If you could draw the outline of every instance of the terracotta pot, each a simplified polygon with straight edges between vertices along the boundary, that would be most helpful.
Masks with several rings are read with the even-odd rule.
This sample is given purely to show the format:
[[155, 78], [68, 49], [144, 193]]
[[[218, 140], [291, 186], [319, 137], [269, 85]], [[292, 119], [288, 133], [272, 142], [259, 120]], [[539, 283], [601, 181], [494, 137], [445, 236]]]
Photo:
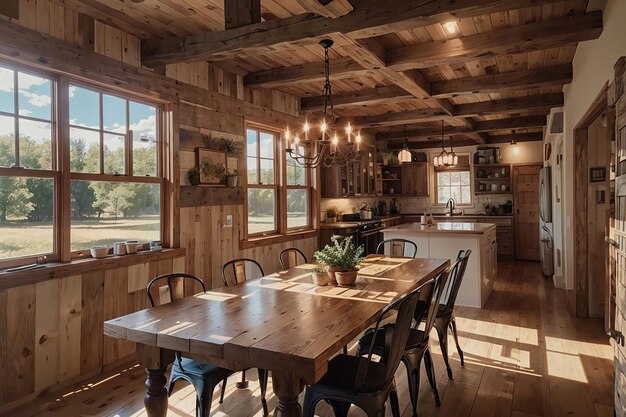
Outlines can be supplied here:
[[343, 269], [342, 268], [334, 267], [327, 267], [327, 274], [330, 280], [329, 284], [330, 283], [337, 283], [336, 274], [336, 272], [343, 271]]
[[312, 272], [312, 278], [314, 285], [319, 286], [324, 286], [328, 285], [329, 281], [329, 276], [327, 272]]
[[336, 279], [338, 284], [344, 286], [352, 286], [354, 285], [357, 278], [358, 271], [356, 270], [351, 270], [349, 271], [337, 271], [335, 274]]

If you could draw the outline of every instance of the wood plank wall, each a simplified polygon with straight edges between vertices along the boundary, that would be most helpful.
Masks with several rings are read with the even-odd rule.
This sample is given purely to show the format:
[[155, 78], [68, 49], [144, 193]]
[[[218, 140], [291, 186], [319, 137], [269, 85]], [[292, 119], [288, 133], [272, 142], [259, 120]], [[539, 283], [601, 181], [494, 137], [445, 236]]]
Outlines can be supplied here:
[[[317, 237], [243, 250], [239, 246], [244, 209], [241, 205], [186, 207], [180, 210], [180, 242], [187, 252], [185, 257], [164, 260], [122, 268], [102, 270], [0, 290], [0, 413], [31, 399], [40, 393], [58, 389], [73, 382], [92, 377], [113, 364], [130, 359], [134, 349], [133, 345], [102, 336], [102, 324], [104, 320], [144, 308], [148, 302], [144, 289], [148, 279], [161, 273], [185, 271], [204, 277], [208, 287], [221, 286], [220, 267], [226, 260], [243, 256], [258, 259], [267, 274], [279, 270], [278, 255], [282, 249], [293, 246], [303, 250], [309, 260], [317, 246]], [[0, 16], [18, 24], [134, 66], [140, 66], [140, 42], [138, 38], [85, 15], [57, 0], [19, 0], [19, 17]], [[292, 115], [299, 115], [299, 99], [286, 94], [269, 90], [244, 89], [242, 77], [204, 63], [168, 65], [164, 70], [167, 77]], [[210, 110], [210, 103], [197, 103], [193, 112], [183, 113], [185, 107], [192, 109], [193, 103], [181, 104], [180, 128], [221, 137], [244, 140], [244, 122], [242, 118]], [[194, 149], [182, 146], [180, 154], [181, 184], [188, 184], [186, 172], [195, 160]], [[233, 215], [233, 227], [225, 227], [227, 215]], [[203, 117], [190, 117], [199, 112]]]

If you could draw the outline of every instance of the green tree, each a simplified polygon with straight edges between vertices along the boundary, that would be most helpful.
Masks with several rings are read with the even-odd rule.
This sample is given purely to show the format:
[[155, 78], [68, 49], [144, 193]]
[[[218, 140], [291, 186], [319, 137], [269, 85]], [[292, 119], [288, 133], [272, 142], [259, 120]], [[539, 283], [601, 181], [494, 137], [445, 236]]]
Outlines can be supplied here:
[[[0, 177], [0, 221], [5, 222], [9, 219], [21, 219], [26, 218], [33, 208], [33, 204], [29, 201], [32, 195], [28, 189], [25, 179], [20, 177]], [[7, 167], [15, 165], [15, 146], [14, 137], [9, 135], [4, 135], [0, 137], [0, 166]]]

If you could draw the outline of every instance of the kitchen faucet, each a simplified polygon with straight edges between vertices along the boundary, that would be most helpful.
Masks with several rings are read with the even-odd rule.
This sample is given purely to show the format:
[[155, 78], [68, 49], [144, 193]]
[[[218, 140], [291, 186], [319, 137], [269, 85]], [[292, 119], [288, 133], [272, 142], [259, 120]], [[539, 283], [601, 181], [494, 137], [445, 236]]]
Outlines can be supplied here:
[[455, 207], [455, 202], [454, 198], [449, 198], [449, 200], [447, 202], [445, 207], [448, 208], [449, 205], [450, 211], [450, 216], [453, 216]]

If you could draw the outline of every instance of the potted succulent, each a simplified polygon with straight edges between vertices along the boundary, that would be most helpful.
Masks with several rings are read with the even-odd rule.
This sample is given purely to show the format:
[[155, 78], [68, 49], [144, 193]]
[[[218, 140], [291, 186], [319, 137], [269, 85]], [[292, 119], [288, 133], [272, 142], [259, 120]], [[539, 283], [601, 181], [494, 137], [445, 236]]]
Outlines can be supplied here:
[[352, 241], [351, 235], [341, 241], [337, 240], [331, 245], [327, 245], [321, 250], [314, 253], [315, 259], [320, 263], [327, 266], [328, 275], [332, 281], [334, 281], [341, 285], [354, 285], [357, 277], [357, 266], [363, 258], [364, 249], [363, 246], [356, 246]]
[[325, 268], [318, 266], [316, 266], [313, 270], [312, 275], [312, 279], [314, 284], [318, 286], [326, 286], [329, 282], [329, 277], [327, 272]]
[[329, 223], [334, 223], [337, 219], [338, 213], [337, 208], [331, 206], [326, 209], [326, 222]]

